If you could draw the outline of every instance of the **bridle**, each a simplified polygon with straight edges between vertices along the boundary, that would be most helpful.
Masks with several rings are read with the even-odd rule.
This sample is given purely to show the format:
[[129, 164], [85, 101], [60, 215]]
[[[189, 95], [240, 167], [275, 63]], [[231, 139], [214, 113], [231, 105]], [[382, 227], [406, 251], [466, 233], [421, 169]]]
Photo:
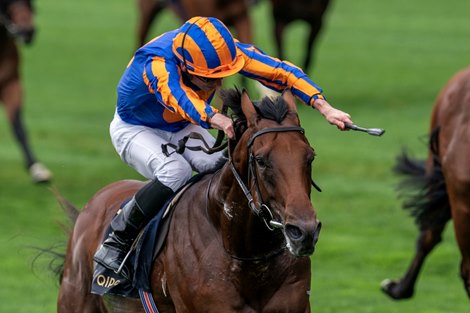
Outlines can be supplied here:
[[[252, 179], [256, 189], [257, 196], [260, 201], [260, 206], [256, 205], [253, 197], [250, 191], [241, 178], [234, 165], [231, 153], [231, 149], [228, 141], [222, 142], [224, 137], [224, 132], [219, 130], [216, 142], [211, 148], [199, 133], [193, 132], [183, 138], [175, 145], [170, 143], [162, 144], [162, 150], [165, 155], [169, 156], [173, 153], [183, 154], [186, 148], [193, 151], [202, 151], [209, 154], [223, 150], [228, 146], [228, 164], [237, 182], [248, 201], [249, 207], [256, 215], [262, 219], [269, 230], [279, 229], [283, 229], [284, 225], [280, 222], [275, 220], [271, 209], [263, 201], [255, 171], [256, 167], [255, 158], [253, 152], [253, 144], [255, 139], [263, 134], [277, 132], [290, 132], [295, 131], [304, 134], [304, 129], [300, 127], [295, 126], [291, 127], [285, 127], [265, 128], [254, 133], [248, 140], [247, 145], [249, 157], [248, 164], [248, 183]], [[186, 143], [190, 138], [200, 140], [204, 146], [186, 146]], [[317, 191], [322, 192], [321, 188], [311, 179], [311, 184]], [[227, 107], [224, 105], [222, 109], [222, 113], [226, 113]], [[173, 152], [168, 152], [168, 147], [174, 148]]]
[[[235, 168], [232, 157], [231, 158], [230, 148], [228, 149], [229, 155], [228, 163], [233, 174], [238, 184], [242, 190], [248, 202], [250, 209], [263, 220], [268, 229], [272, 231], [275, 229], [284, 229], [284, 223], [275, 220], [271, 209], [264, 203], [257, 178], [256, 172], [256, 164], [253, 152], [253, 144], [255, 139], [262, 135], [267, 133], [290, 132], [294, 131], [304, 134], [304, 129], [301, 127], [285, 127], [265, 128], [254, 133], [249, 139], [247, 143], [248, 153], [248, 183], [252, 180], [256, 190], [257, 197], [259, 200], [259, 205], [257, 206], [250, 191]], [[321, 190], [311, 178], [312, 186], [316, 189], [321, 192]]]

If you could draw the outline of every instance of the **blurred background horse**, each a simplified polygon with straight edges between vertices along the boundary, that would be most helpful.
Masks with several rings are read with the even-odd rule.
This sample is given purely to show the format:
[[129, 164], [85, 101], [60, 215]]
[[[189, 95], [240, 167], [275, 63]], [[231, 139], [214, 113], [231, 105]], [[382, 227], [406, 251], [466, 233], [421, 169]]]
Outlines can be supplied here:
[[20, 40], [26, 44], [30, 44], [34, 37], [35, 28], [33, 22], [33, 16], [31, 0], [0, 0], [0, 7], [0, 100], [3, 104], [15, 138], [19, 144], [25, 160], [25, 164], [34, 182], [48, 182], [51, 178], [51, 173], [44, 165], [38, 162], [31, 149], [22, 117], [23, 94], [20, 76], [20, 57], [16, 40]]
[[[404, 204], [404, 209], [410, 209], [420, 230], [417, 242], [416, 253], [405, 275], [399, 280], [385, 280], [382, 284], [382, 290], [393, 299], [404, 299], [412, 297], [417, 279], [426, 257], [442, 239], [442, 233], [448, 221], [452, 218], [456, 238], [461, 254], [460, 274], [468, 297], [470, 297], [470, 66], [456, 74], [442, 90], [437, 98], [432, 114], [430, 126], [430, 135], [427, 160], [412, 160], [405, 152], [399, 159], [394, 171], [407, 176], [401, 186], [405, 196], [410, 196]], [[410, 194], [409, 188], [416, 188], [417, 192]], [[444, 292], [447, 286], [442, 286]]]
[[276, 42], [277, 56], [281, 59], [285, 58], [284, 32], [286, 27], [292, 22], [299, 20], [306, 22], [309, 26], [309, 33], [305, 45], [305, 49], [304, 60], [302, 64], [302, 68], [307, 74], [314, 59], [314, 45], [322, 27], [324, 18], [324, 14], [329, 6], [330, 0], [270, 0], [272, 5], [272, 13], [274, 20], [274, 34]]
[[[293, 95], [288, 91], [276, 99], [265, 98], [254, 106], [247, 94], [234, 91], [222, 94], [223, 102], [233, 107], [238, 141], [229, 141], [229, 160], [215, 173], [206, 175], [187, 188], [174, 204], [174, 211], [165, 246], [153, 263], [150, 277], [152, 294], [160, 313], [179, 312], [310, 312], [309, 298], [311, 274], [310, 256], [314, 251], [321, 227], [310, 199], [312, 166], [315, 155], [300, 126]], [[58, 303], [58, 313], [106, 312], [105, 303], [112, 308], [111, 312], [143, 312], [142, 304], [135, 298], [107, 295], [103, 298], [90, 292], [93, 273], [93, 256], [109, 223], [120, 207], [121, 203], [142, 187], [143, 182], [126, 180], [114, 183], [104, 188], [91, 199], [76, 219], [74, 228], [69, 240], [61, 281]]]
[[[150, 27], [155, 18], [165, 7], [169, 7], [184, 21], [196, 15], [217, 17], [229, 26], [233, 26], [235, 30], [235, 37], [242, 42], [253, 43], [253, 34], [252, 27], [249, 15], [249, 6], [259, 2], [259, 0], [178, 0], [174, 1], [168, 0], [137, 0], [139, 15], [137, 33], [137, 46], [139, 47], [146, 43]], [[304, 72], [308, 72], [312, 63], [313, 58], [314, 45], [323, 24], [324, 14], [329, 6], [330, 0], [270, 0], [274, 25], [273, 34], [275, 39], [277, 56], [281, 59], [285, 58], [284, 32], [287, 26], [292, 22], [300, 20], [306, 22], [309, 26], [309, 33], [305, 45], [305, 49], [304, 60], [302, 64]]]
[[194, 16], [208, 16], [215, 17], [223, 21], [226, 25], [235, 29], [235, 37], [243, 42], [252, 43], [253, 39], [252, 28], [250, 18], [248, 12], [248, 0], [137, 0], [139, 16], [137, 31], [137, 47], [143, 46], [146, 42], [150, 27], [157, 15], [166, 7], [170, 7], [183, 22]]

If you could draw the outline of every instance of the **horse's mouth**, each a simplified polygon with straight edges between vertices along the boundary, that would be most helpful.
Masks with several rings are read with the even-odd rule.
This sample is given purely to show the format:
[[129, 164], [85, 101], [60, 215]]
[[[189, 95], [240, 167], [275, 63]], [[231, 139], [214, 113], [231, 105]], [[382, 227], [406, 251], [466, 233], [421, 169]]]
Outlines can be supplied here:
[[288, 249], [291, 254], [297, 257], [311, 256], [314, 253], [315, 249], [315, 245], [312, 245], [308, 247], [297, 247], [292, 245], [290, 241], [287, 241], [287, 245], [286, 245]]

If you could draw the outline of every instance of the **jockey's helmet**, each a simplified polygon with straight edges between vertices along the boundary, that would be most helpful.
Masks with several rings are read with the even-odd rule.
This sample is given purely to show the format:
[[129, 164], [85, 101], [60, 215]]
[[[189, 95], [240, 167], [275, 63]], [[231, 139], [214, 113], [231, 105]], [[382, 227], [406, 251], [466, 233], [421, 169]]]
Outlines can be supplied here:
[[221, 78], [229, 76], [238, 72], [243, 68], [245, 62], [241, 52], [236, 46], [233, 38], [229, 30], [221, 21], [216, 18], [210, 17], [201, 17], [197, 16], [192, 18], [182, 25], [178, 33], [173, 40], [172, 50], [175, 55], [186, 68], [189, 73], [195, 75], [210, 78]]

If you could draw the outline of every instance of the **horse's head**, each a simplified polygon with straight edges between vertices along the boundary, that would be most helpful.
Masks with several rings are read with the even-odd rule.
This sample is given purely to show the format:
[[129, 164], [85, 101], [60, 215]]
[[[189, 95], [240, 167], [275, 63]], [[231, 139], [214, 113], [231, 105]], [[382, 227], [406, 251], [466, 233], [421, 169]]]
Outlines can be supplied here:
[[312, 163], [316, 154], [304, 134], [297, 114], [295, 101], [291, 92], [287, 89], [282, 96], [275, 99], [265, 98], [260, 102], [253, 104], [246, 92], [242, 92], [240, 101], [244, 119], [243, 123], [245, 128], [232, 154], [232, 158], [235, 165], [241, 173], [248, 173], [243, 177], [252, 195], [253, 201], [248, 200], [250, 207], [265, 221], [267, 228], [278, 228], [282, 229], [288, 249], [293, 255], [300, 256], [313, 254], [322, 224], [318, 220], [310, 199]]
[[27, 44], [31, 43], [34, 37], [35, 30], [32, 6], [31, 0], [8, 0], [6, 1], [1, 1], [0, 8], [0, 21], [11, 35], [16, 38], [20, 39]]

